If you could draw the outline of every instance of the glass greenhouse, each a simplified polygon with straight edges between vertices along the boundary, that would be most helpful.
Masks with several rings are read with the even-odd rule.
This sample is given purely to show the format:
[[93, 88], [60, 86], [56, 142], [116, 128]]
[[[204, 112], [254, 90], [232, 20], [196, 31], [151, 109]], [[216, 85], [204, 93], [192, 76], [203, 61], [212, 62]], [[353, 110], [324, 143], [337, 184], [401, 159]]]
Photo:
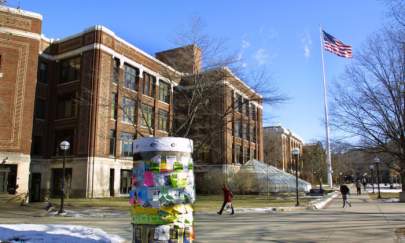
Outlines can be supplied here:
[[[273, 166], [268, 165], [260, 161], [256, 160], [251, 160], [241, 166], [239, 173], [245, 173], [254, 174], [259, 183], [259, 192], [292, 192], [296, 190], [296, 180], [295, 175], [290, 174], [279, 169]], [[311, 189], [311, 185], [309, 182], [299, 179], [298, 184], [299, 191], [303, 191], [307, 192]]]

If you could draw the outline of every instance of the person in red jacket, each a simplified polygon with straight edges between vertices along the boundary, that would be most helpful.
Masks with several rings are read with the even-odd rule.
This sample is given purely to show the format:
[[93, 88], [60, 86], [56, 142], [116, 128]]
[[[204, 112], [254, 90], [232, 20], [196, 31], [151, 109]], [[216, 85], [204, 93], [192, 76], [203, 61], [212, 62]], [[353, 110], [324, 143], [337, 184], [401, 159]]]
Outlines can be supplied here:
[[232, 212], [231, 213], [232, 216], [234, 213], [234, 209], [232, 203], [233, 194], [232, 193], [226, 185], [227, 184], [224, 184], [222, 189], [224, 194], [224, 199], [223, 204], [219, 212], [216, 212], [220, 215], [221, 215], [226, 205], [231, 208]]

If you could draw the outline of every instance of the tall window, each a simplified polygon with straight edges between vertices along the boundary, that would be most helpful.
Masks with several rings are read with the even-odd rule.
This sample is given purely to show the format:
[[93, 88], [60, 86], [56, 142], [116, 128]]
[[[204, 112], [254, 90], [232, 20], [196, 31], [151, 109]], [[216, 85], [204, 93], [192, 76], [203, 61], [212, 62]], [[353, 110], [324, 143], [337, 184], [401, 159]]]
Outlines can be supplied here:
[[153, 97], [154, 97], [154, 88], [156, 84], [156, 78], [153, 76], [145, 72], [143, 74], [143, 94]]
[[167, 131], [168, 129], [168, 112], [163, 110], [159, 110], [158, 127], [159, 130]]
[[234, 159], [235, 163], [239, 163], [240, 165], [241, 161], [241, 146], [239, 145], [235, 145], [234, 148]]
[[251, 160], [256, 158], [256, 149], [255, 151], [254, 149], [250, 151], [250, 158]]
[[114, 58], [113, 67], [113, 72], [112, 79], [113, 83], [118, 83], [119, 79], [120, 62], [121, 61], [117, 58]]
[[61, 73], [60, 82], [63, 83], [72, 81], [79, 80], [80, 74], [80, 65], [81, 57], [79, 56], [68, 59], [62, 60], [60, 65], [61, 69]]
[[122, 102], [123, 110], [123, 121], [129, 123], [135, 123], [136, 119], [135, 111], [135, 107], [136, 101], [128, 98], [127, 97], [123, 97], [123, 104]]
[[164, 101], [162, 102], [170, 103], [170, 84], [167, 83], [160, 80], [159, 83], [159, 100]]
[[48, 72], [48, 64], [44, 62], [39, 62], [38, 69], [38, 80], [39, 82], [47, 84], [48, 82], [47, 74]]
[[111, 118], [115, 120], [117, 119], [117, 110], [118, 112], [117, 107], [118, 97], [117, 93], [112, 93], [111, 108]]
[[235, 98], [235, 102], [234, 103], [235, 107], [235, 111], [237, 112], [241, 112], [242, 109], [243, 99], [241, 95], [237, 94]]
[[239, 137], [240, 131], [239, 132], [240, 126], [240, 121], [235, 121], [234, 126], [234, 135], [235, 137]]
[[145, 104], [142, 104], [142, 115], [141, 119], [142, 123], [141, 122], [142, 126], [144, 126], [149, 128], [153, 128], [153, 122], [154, 124], [153, 115], [153, 107]]
[[35, 101], [35, 110], [34, 115], [35, 113], [35, 118], [41, 119], [45, 119], [45, 117], [46, 103], [44, 99], [40, 98], [37, 97]]
[[133, 154], [133, 135], [129, 133], [123, 133], [125, 132], [121, 133], [121, 156], [124, 157], [131, 157]]
[[76, 114], [75, 94], [73, 93], [71, 93], [66, 95], [60, 96], [58, 97], [57, 110], [57, 118], [60, 119], [67, 118], [71, 118], [75, 116]]
[[124, 86], [127, 88], [132, 90], [136, 90], [136, 80], [139, 73], [139, 70], [130, 66], [125, 64], [125, 69]]
[[251, 129], [250, 135], [251, 137], [251, 141], [256, 142], [256, 130], [255, 126], [251, 126], [250, 130]]
[[248, 160], [248, 149], [245, 147], [243, 147], [242, 162], [243, 164], [247, 162]]
[[250, 110], [250, 115], [251, 119], [256, 120], [256, 106], [252, 104], [251, 103]]
[[109, 135], [109, 155], [115, 156], [115, 152], [116, 138], [116, 133], [115, 129], [111, 129]]
[[247, 124], [243, 124], [242, 127], [242, 137], [243, 139], [247, 139]]

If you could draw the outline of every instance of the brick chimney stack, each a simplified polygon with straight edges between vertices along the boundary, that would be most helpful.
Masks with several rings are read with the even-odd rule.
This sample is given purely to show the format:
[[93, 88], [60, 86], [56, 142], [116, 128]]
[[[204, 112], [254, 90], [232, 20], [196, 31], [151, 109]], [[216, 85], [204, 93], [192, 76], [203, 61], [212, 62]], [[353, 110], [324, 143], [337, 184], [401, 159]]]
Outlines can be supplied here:
[[156, 58], [172, 67], [181, 72], [192, 74], [195, 74], [201, 71], [201, 50], [198, 46], [194, 45], [189, 45], [177, 48], [159, 52], [155, 54]]

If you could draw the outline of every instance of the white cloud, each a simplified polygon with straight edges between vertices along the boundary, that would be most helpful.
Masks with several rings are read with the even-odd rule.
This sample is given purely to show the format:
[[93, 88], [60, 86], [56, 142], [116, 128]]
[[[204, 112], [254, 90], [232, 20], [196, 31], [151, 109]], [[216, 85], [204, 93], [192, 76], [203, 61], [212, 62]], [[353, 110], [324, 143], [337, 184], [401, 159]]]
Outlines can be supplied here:
[[258, 64], [259, 65], [263, 65], [267, 63], [269, 58], [269, 55], [266, 49], [262, 48], [258, 49], [254, 55], [254, 58]]
[[247, 48], [251, 46], [249, 45], [251, 45], [249, 41], [245, 40], [242, 40], [242, 46], [241, 44], [242, 49], [246, 49]]
[[304, 55], [306, 59], [310, 58], [311, 54], [312, 40], [310, 36], [309, 32], [305, 32], [301, 39], [301, 44], [302, 42], [303, 46]]

